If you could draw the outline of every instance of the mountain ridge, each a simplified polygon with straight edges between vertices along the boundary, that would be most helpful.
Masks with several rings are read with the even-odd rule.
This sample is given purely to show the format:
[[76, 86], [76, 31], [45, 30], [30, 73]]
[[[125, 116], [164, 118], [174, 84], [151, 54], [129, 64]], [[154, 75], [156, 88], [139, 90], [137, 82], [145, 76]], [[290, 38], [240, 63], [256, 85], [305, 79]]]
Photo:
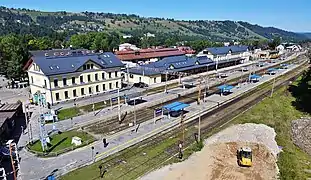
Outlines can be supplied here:
[[135, 36], [140, 36], [148, 32], [155, 34], [170, 34], [176, 36], [180, 36], [197, 39], [205, 39], [213, 41], [224, 41], [252, 39], [271, 39], [278, 37], [285, 41], [300, 41], [311, 38], [309, 35], [291, 32], [272, 27], [263, 27], [259, 25], [241, 21], [236, 21], [226, 20], [222, 21], [206, 20], [177, 20], [170, 18], [143, 17], [133, 14], [119, 14], [96, 12], [68, 12], [64, 11], [52, 12], [46, 12], [35, 10], [31, 10], [23, 8], [8, 8], [0, 6], [0, 35], [8, 34], [12, 32], [22, 34], [33, 34], [37, 36], [46, 36], [58, 32], [82, 33], [108, 31], [106, 32], [116, 31], [122, 34], [129, 34]]

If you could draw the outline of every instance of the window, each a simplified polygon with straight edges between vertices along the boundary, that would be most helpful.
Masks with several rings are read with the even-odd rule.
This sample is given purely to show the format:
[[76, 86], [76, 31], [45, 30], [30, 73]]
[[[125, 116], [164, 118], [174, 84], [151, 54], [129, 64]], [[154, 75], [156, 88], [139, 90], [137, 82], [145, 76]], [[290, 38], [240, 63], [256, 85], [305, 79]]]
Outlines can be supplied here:
[[87, 75], [88, 82], [92, 81], [91, 80], [91, 75]]
[[141, 82], [141, 77], [139, 77], [139, 82]]
[[109, 89], [112, 89], [112, 83], [109, 83]]
[[75, 88], [73, 91], [73, 96], [76, 97], [77, 97], [77, 94]]
[[140, 55], [140, 53], [141, 52], [137, 51], [136, 50], [135, 55]]
[[130, 74], [130, 78], [134, 78], [133, 74]]
[[98, 81], [98, 74], [96, 72], [95, 77], [95, 81]]
[[47, 88], [47, 82], [48, 81], [44, 80], [44, 87]]
[[89, 87], [89, 94], [90, 94], [94, 93], [92, 91], [92, 87]]
[[115, 77], [118, 77], [118, 72], [116, 70], [115, 75]]
[[103, 71], [102, 76], [103, 81], [105, 78], [105, 73]]
[[60, 100], [59, 93], [55, 93], [56, 100]]
[[67, 86], [67, 79], [65, 78], [63, 78], [63, 85], [66, 86]]
[[72, 84], [75, 84], [75, 77], [72, 77]]
[[91, 63], [91, 69], [95, 68], [94, 67], [93, 63], [92, 65]]
[[104, 83], [102, 86], [103, 87], [103, 91], [105, 91], [106, 90], [105, 85]]
[[69, 91], [65, 91], [64, 93], [65, 97], [65, 99], [69, 99], [68, 92]]
[[154, 78], [154, 83], [156, 83], [156, 78]]
[[87, 69], [86, 65], [83, 65], [83, 70], [86, 70]]
[[83, 76], [80, 76], [80, 83], [83, 83]]
[[96, 92], [99, 92], [99, 85], [96, 85]]
[[58, 79], [54, 79], [54, 87], [58, 87]]
[[117, 81], [116, 84], [116, 88], [119, 88], [119, 85]]
[[90, 64], [87, 64], [87, 69], [90, 69]]
[[109, 78], [111, 78], [111, 72], [109, 72]]
[[81, 95], [85, 95], [84, 88], [81, 88]]
[[31, 82], [33, 85], [34, 81], [32, 75], [31, 78]]

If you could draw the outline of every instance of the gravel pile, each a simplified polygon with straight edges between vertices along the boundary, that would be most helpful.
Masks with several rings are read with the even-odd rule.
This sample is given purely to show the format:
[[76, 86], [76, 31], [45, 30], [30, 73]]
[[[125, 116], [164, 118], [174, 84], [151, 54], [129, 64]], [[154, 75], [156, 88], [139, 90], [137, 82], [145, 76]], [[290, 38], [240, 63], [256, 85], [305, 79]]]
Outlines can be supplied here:
[[292, 131], [292, 136], [294, 144], [301, 148], [302, 149], [310, 155], [311, 155], [311, 119], [309, 118], [303, 118], [298, 120], [292, 121], [291, 127]]
[[276, 134], [273, 128], [263, 124], [259, 124], [248, 123], [232, 126], [212, 136], [206, 140], [205, 139], [205, 144], [208, 145], [216, 143], [238, 142], [244, 142], [257, 143], [265, 145], [271, 152], [276, 158], [278, 153], [280, 153], [281, 149], [280, 148], [277, 144], [275, 140]]

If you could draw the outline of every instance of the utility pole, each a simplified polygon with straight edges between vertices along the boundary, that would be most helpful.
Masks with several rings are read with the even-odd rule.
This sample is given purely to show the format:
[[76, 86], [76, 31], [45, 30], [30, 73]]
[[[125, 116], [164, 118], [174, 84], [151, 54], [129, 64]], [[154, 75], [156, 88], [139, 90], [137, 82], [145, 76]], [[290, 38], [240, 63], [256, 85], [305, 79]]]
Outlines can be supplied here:
[[12, 148], [11, 144], [9, 144], [10, 156], [12, 167], [13, 172], [13, 176], [14, 180], [16, 180], [16, 171], [13, 158], [12, 153]]
[[271, 93], [270, 97], [274, 96], [273, 95], [274, 89], [276, 78], [274, 75], [274, 80], [273, 81]]
[[199, 83], [198, 87], [199, 85], [198, 89], [199, 87], [198, 98], [198, 106], [200, 103], [201, 89], [201, 78], [203, 77], [200, 77]]
[[136, 109], [135, 105], [136, 99], [134, 99], [134, 125], [136, 125]]
[[200, 108], [199, 118], [198, 127], [198, 141], [201, 141], [201, 137], [200, 139], [201, 135], [201, 117], [203, 109], [203, 104]]
[[167, 82], [168, 76], [168, 72], [166, 72], [165, 75], [166, 79], [165, 77], [165, 93], [167, 93]]
[[120, 89], [118, 89], [118, 112], [119, 122], [121, 122], [121, 113], [120, 100]]
[[184, 120], [183, 111], [182, 109], [181, 116], [181, 121], [182, 135], [182, 144], [184, 144], [185, 135], [184, 128]]

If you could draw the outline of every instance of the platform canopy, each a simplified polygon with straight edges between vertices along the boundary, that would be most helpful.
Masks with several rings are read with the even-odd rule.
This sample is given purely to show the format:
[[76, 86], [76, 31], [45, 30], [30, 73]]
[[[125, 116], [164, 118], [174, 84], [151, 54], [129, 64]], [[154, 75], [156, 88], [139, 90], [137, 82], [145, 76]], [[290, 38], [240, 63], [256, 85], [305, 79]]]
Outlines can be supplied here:
[[176, 102], [163, 106], [164, 109], [171, 111], [178, 111], [183, 109], [191, 105], [185, 103], [179, 102]]
[[254, 74], [250, 76], [250, 79], [252, 80], [256, 79], [254, 80], [261, 78], [261, 76], [256, 74]]
[[231, 85], [227, 85], [226, 84], [216, 87], [222, 92], [228, 92], [235, 87]]

